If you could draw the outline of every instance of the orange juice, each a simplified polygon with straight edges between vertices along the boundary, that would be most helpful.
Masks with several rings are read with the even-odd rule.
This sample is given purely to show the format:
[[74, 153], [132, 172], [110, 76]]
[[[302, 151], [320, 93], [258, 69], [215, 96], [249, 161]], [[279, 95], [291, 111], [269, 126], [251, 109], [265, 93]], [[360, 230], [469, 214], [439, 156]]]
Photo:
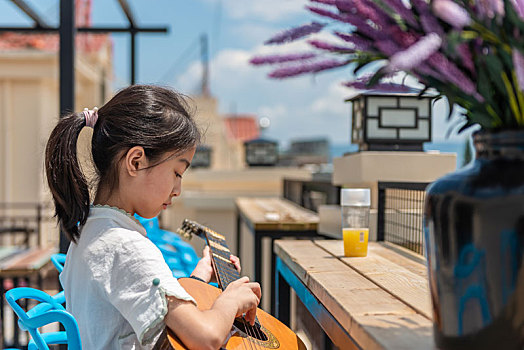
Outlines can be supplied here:
[[367, 255], [369, 228], [343, 228], [344, 255], [347, 257], [363, 257], [367, 256]]

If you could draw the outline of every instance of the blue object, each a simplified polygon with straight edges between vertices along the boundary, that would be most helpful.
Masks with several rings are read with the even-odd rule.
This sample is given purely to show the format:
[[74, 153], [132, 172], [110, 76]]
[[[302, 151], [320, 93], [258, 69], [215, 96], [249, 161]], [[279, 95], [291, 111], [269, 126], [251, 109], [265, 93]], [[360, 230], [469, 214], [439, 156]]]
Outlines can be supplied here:
[[[38, 304], [26, 312], [29, 317], [34, 317], [47, 311], [52, 309], [53, 307], [52, 305], [44, 302]], [[51, 261], [60, 274], [64, 267], [66, 256], [65, 254], [58, 253], [51, 256]], [[63, 290], [52, 297], [56, 302], [63, 305], [65, 302], [65, 295]], [[19, 319], [18, 323], [19, 327], [23, 330], [27, 330], [23, 323]]]
[[66, 254], [58, 253], [57, 254], [53, 254], [51, 257], [51, 261], [55, 267], [58, 271], [60, 274], [63, 270], [66, 259]]
[[[68, 344], [68, 349], [75, 350], [80, 350], [81, 346], [80, 335], [77, 323], [73, 316], [65, 310], [63, 306], [56, 300], [45, 292], [36, 289], [25, 287], [21, 287], [11, 289], [5, 293], [5, 298], [13, 310], [19, 318], [19, 321], [30, 334], [32, 339], [28, 346], [29, 350], [37, 349], [42, 350], [49, 350], [48, 344]], [[35, 315], [31, 315], [23, 310], [17, 302], [20, 299], [33, 299], [49, 305], [49, 309], [44, 312], [40, 312]], [[64, 327], [65, 331], [55, 332], [50, 332], [41, 334], [38, 329], [43, 326], [55, 322], [60, 322]]]

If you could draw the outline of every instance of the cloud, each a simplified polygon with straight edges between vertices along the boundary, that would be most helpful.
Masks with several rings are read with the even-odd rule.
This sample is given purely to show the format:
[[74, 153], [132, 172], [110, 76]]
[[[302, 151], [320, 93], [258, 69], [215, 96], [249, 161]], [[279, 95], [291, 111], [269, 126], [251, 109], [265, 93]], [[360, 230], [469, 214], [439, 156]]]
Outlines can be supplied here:
[[281, 119], [289, 115], [288, 107], [282, 104], [277, 104], [279, 105], [274, 105], [268, 106], [266, 105], [258, 107], [257, 111], [259, 116], [262, 117], [267, 117], [272, 121], [276, 119]]
[[312, 102], [310, 108], [312, 112], [320, 114], [335, 115], [343, 115], [348, 113], [348, 103], [343, 101], [348, 98], [356, 94], [360, 91], [358, 90], [342, 86], [340, 82], [334, 81], [329, 87], [326, 94], [318, 98]]
[[[268, 50], [263, 46], [259, 46], [250, 50], [228, 49], [219, 51], [210, 62], [211, 91], [219, 101], [219, 107], [222, 113], [232, 112], [227, 108], [234, 104], [238, 113], [255, 113], [260, 117], [265, 116], [271, 119], [271, 125], [266, 132], [266, 137], [276, 139], [282, 142], [292, 139], [308, 137], [327, 137], [337, 143], [349, 143], [348, 131], [349, 119], [349, 106], [343, 101], [351, 94], [351, 90], [340, 85], [344, 78], [340, 71], [320, 74], [314, 77], [309, 75], [283, 80], [267, 79], [267, 73], [271, 68], [256, 67], [249, 64], [249, 59], [255, 54]], [[179, 89], [187, 93], [195, 93], [201, 78], [200, 62], [193, 62], [184, 74], [180, 76], [175, 85]], [[296, 43], [297, 46], [308, 45], [303, 43]]]
[[[247, 19], [251, 20], [255, 18], [273, 22], [292, 17], [296, 15], [305, 13], [304, 7], [307, 3], [307, 0], [273, 0], [253, 1], [221, 0], [223, 7], [231, 19]], [[205, 0], [206, 2], [215, 3], [220, 0]]]

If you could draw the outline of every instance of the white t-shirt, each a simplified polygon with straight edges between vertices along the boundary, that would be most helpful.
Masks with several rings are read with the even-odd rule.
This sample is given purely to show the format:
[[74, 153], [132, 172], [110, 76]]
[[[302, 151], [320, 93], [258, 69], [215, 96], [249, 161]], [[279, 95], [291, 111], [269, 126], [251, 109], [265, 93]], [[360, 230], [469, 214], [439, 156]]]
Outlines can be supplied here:
[[[83, 349], [95, 350], [100, 349], [149, 349], [153, 347], [165, 326], [163, 319], [167, 312], [166, 294], [180, 299], [195, 302], [193, 298], [183, 289], [165, 262], [160, 251], [146, 236], [146, 231], [135, 218], [121, 210], [104, 206], [92, 206], [87, 220], [81, 231], [79, 241], [70, 245], [63, 271], [59, 277], [65, 292], [66, 308], [78, 321]], [[159, 278], [159, 284], [155, 285], [152, 280]]]

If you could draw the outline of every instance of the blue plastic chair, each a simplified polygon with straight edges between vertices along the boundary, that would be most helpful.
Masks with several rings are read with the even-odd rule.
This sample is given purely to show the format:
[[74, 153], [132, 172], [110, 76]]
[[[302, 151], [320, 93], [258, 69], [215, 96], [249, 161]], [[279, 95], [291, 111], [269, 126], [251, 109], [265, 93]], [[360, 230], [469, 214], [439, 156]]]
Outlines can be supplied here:
[[135, 216], [144, 227], [146, 230], [148, 238], [159, 248], [167, 264], [173, 273], [173, 276], [177, 278], [184, 277], [188, 277], [197, 265], [199, 258], [194, 249], [190, 244], [182, 240], [182, 239], [178, 234], [160, 228], [158, 218], [145, 219], [135, 214]]
[[[29, 317], [33, 317], [43, 313], [53, 308], [53, 305], [43, 302], [41, 302], [26, 312]], [[51, 260], [53, 264], [60, 274], [63, 271], [66, 255], [61, 253], [51, 255]], [[52, 297], [56, 302], [63, 305], [65, 302], [65, 294], [63, 290]], [[23, 330], [27, 330], [20, 318], [18, 322], [19, 327]]]
[[66, 254], [58, 253], [57, 254], [53, 254], [51, 257], [51, 261], [55, 267], [58, 271], [60, 274], [63, 270], [66, 259]]
[[[28, 345], [28, 350], [49, 350], [48, 344], [68, 344], [68, 349], [75, 350], [80, 350], [81, 346], [80, 335], [77, 323], [73, 316], [65, 310], [63, 306], [52, 297], [46, 293], [36, 289], [25, 287], [14, 288], [6, 292], [5, 297], [10, 306], [19, 318], [19, 324], [22, 323], [22, 329], [27, 330], [30, 334], [32, 339]], [[31, 299], [39, 301], [50, 306], [50, 308], [44, 312], [38, 312], [36, 316], [24, 311], [16, 301], [20, 299]], [[55, 322], [61, 323], [64, 327], [65, 331], [42, 333], [37, 329], [43, 326]]]

